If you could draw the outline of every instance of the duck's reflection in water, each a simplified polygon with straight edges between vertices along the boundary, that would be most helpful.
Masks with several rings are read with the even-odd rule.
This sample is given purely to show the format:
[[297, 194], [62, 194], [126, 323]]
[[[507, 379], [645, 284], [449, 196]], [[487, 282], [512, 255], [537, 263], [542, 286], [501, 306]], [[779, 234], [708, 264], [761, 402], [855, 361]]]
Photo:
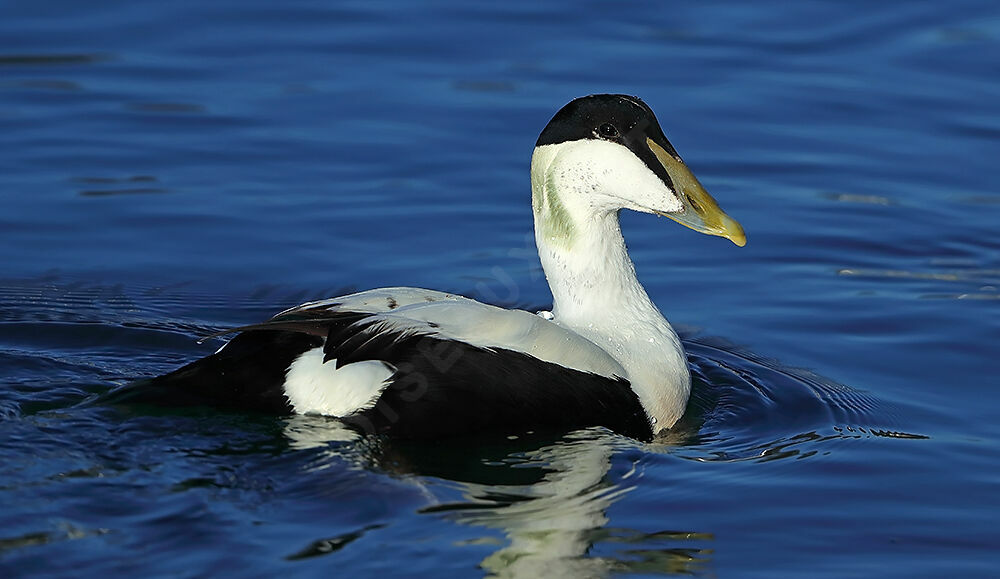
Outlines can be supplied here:
[[399, 443], [362, 438], [332, 420], [301, 417], [290, 420], [285, 432], [295, 448], [311, 448], [348, 441], [353, 448], [364, 448], [355, 456], [369, 467], [420, 485], [431, 504], [418, 510], [424, 515], [442, 518], [464, 525], [500, 531], [506, 540], [497, 540], [492, 533], [485, 538], [469, 538], [465, 543], [479, 545], [495, 542], [499, 548], [480, 562], [481, 569], [495, 577], [598, 577], [625, 572], [695, 572], [709, 560], [711, 534], [663, 529], [667, 514], [649, 513], [657, 528], [654, 533], [609, 526], [608, 508], [633, 489], [642, 475], [638, 462], [643, 453], [637, 443], [601, 429], [587, 429], [557, 436], [531, 435], [518, 437], [421, 443]]

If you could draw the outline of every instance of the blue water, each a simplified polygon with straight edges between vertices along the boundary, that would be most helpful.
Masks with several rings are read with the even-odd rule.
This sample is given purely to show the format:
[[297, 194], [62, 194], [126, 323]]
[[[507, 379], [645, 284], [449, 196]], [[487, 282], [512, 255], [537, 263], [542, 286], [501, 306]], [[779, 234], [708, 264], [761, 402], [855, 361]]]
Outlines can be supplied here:
[[[331, 575], [573, 577], [678, 574], [731, 577], [990, 576], [1000, 563], [1000, 449], [998, 392], [1000, 324], [1000, 192], [1000, 8], [989, 2], [728, 2], [666, 5], [540, 1], [476, 6], [457, 2], [133, 2], [8, 2], [0, 6], [0, 510], [0, 568], [5, 576], [326, 576]], [[419, 445], [348, 439], [330, 420], [107, 408], [93, 398], [137, 377], [155, 375], [215, 350], [195, 339], [217, 329], [259, 320], [308, 299], [391, 284], [448, 290], [504, 305], [544, 308], [550, 299], [532, 244], [527, 167], [534, 140], [551, 115], [570, 98], [594, 92], [636, 93], [652, 106], [672, 143], [725, 209], [746, 227], [750, 243], [742, 249], [647, 215], [623, 215], [623, 228], [644, 286], [684, 337], [696, 380], [689, 413], [667, 438], [647, 445], [601, 431]]]

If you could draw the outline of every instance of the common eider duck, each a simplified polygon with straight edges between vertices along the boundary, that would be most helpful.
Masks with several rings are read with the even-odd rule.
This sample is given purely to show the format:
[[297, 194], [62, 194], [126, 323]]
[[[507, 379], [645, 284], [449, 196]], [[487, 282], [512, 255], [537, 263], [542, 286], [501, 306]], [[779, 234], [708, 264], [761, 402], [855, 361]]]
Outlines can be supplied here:
[[335, 417], [357, 430], [400, 438], [427, 439], [487, 433], [508, 433], [600, 426], [643, 441], [674, 425], [684, 412], [692, 387], [682, 342], [637, 279], [617, 218], [622, 208], [668, 217], [698, 232], [725, 237], [742, 247], [746, 240], [742, 226], [725, 214], [693, 175], [663, 133], [650, 107], [637, 97], [602, 93], [575, 99], [558, 111], [541, 133], [534, 148], [530, 172], [536, 246], [554, 300], [550, 313], [503, 309], [454, 294], [409, 287], [377, 289], [304, 304], [281, 312], [267, 321], [217, 334], [238, 333], [217, 352], [165, 375], [129, 384], [118, 393], [118, 401], [152, 401], [283, 414], [315, 414]]

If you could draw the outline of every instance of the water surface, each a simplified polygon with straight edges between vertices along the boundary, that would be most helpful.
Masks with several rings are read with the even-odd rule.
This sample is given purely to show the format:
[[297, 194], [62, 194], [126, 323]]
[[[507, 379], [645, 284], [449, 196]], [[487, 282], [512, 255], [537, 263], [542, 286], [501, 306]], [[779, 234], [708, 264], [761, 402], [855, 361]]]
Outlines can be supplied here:
[[[0, 22], [0, 368], [0, 567], [9, 575], [324, 575], [593, 576], [683, 574], [715, 576], [990, 576], [999, 562], [995, 518], [1000, 487], [996, 345], [1000, 336], [1000, 202], [995, 179], [1000, 149], [1000, 12], [989, 3], [739, 3], [662, 7], [630, 2], [606, 6], [550, 1], [492, 6], [388, 1], [360, 3], [218, 2], [208, 6], [145, 2], [9, 4]], [[636, 93], [653, 106], [669, 138], [709, 190], [749, 233], [743, 250], [648, 215], [623, 214], [623, 226], [641, 281], [683, 336], [696, 382], [688, 414], [671, 434], [648, 445], [598, 430], [416, 445], [355, 438], [329, 419], [110, 408], [92, 403], [97, 396], [136, 377], [154, 375], [213, 351], [195, 340], [217, 329], [258, 321], [305, 300], [381, 286], [412, 285], [452, 291], [503, 305], [545, 307], [550, 299], [532, 244], [527, 168], [533, 142], [551, 115], [569, 99], [593, 92]]]

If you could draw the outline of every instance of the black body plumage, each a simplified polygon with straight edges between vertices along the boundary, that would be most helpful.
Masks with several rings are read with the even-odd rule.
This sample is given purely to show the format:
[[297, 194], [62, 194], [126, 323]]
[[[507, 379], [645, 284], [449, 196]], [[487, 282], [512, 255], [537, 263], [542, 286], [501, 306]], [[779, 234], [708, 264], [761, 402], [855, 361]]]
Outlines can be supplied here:
[[247, 326], [220, 351], [163, 376], [136, 382], [111, 395], [109, 401], [119, 403], [148, 403], [173, 406], [203, 406], [277, 414], [291, 414], [294, 410], [283, 393], [287, 369], [298, 356], [320, 346], [331, 368], [368, 360], [380, 360], [395, 370], [375, 404], [340, 419], [361, 432], [410, 439], [424, 439], [487, 433], [508, 434], [530, 431], [554, 431], [600, 425], [632, 438], [649, 439], [652, 433], [648, 417], [626, 379], [610, 378], [549, 363], [520, 352], [496, 348], [485, 348], [410, 330], [395, 330], [370, 314], [338, 310], [307, 318], [277, 317], [258, 326]]

